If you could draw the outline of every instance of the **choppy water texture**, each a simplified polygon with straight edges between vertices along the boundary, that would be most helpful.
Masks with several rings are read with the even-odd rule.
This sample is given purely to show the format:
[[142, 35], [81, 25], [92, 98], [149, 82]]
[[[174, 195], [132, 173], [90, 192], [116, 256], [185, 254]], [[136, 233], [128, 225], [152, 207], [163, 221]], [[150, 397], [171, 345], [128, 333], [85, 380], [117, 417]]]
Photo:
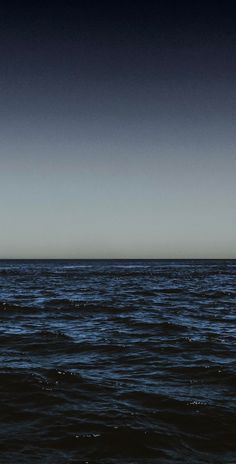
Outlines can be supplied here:
[[236, 367], [235, 363], [236, 337], [236, 261], [0, 261], [0, 268], [0, 398], [0, 462], [17, 464], [30, 463], [58, 464], [77, 463], [118, 463], [209, 464], [236, 463]]

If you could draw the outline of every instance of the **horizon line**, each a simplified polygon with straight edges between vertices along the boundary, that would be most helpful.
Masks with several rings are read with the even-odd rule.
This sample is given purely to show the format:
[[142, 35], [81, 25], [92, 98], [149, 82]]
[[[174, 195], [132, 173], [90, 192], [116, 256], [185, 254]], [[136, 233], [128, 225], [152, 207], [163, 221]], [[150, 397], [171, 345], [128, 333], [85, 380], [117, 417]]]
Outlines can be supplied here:
[[209, 261], [213, 261], [236, 260], [236, 258], [227, 257], [219, 258], [215, 258], [211, 257], [211, 258], [206, 257], [202, 258], [192, 257], [188, 257], [180, 258], [182, 257], [164, 258], [133, 258], [129, 257], [117, 258], [113, 257], [113, 258], [70, 258], [61, 257], [53, 258], [47, 257], [41, 258], [37, 257], [31, 258], [23, 258], [25, 257], [17, 258], [1, 258], [0, 256], [0, 261], [129, 261], [174, 261], [192, 261], [201, 261], [205, 260]]

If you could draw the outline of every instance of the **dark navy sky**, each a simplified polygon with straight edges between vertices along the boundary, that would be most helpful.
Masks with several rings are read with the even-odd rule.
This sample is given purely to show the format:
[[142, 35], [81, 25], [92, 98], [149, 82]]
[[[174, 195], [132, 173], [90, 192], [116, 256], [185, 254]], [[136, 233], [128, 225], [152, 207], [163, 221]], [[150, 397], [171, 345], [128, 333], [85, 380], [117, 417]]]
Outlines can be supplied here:
[[220, 7], [214, 2], [186, 4], [182, 2], [130, 3], [128, 7], [122, 2], [67, 2], [49, 6], [41, 2], [26, 4], [20, 2], [3, 5], [0, 18], [0, 129], [1, 141], [0, 164], [1, 223], [0, 236], [0, 257], [95, 257], [236, 257], [236, 215], [235, 211], [236, 189], [235, 123], [236, 93], [236, 11], [225, 2]]

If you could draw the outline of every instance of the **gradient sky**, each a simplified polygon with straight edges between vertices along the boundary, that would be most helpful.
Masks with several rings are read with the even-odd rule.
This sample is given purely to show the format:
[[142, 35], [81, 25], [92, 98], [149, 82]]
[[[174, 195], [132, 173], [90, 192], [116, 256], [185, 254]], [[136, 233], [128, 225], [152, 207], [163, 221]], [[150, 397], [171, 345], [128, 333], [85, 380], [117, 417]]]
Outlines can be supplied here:
[[236, 111], [236, 11], [205, 2], [205, 7], [194, 5], [186, 7], [184, 2], [158, 3], [152, 8], [147, 2], [133, 3], [128, 7], [119, 2], [85, 2], [84, 7], [78, 2], [67, 1], [56, 6], [9, 6], [1, 11], [0, 26], [0, 199], [1, 205], [0, 258], [236, 258]]

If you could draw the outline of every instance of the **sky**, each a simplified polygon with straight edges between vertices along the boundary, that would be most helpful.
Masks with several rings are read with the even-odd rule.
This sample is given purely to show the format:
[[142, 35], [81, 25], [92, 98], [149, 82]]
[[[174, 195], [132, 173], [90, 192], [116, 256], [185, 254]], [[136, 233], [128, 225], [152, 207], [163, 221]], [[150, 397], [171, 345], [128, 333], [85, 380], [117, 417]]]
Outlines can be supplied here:
[[9, 3], [1, 9], [0, 27], [0, 258], [236, 258], [236, 152], [236, 112], [236, 10], [229, 4], [177, 2], [129, 2], [129, 6], [121, 2], [75, 2], [67, 0], [50, 6], [40, 3]]

